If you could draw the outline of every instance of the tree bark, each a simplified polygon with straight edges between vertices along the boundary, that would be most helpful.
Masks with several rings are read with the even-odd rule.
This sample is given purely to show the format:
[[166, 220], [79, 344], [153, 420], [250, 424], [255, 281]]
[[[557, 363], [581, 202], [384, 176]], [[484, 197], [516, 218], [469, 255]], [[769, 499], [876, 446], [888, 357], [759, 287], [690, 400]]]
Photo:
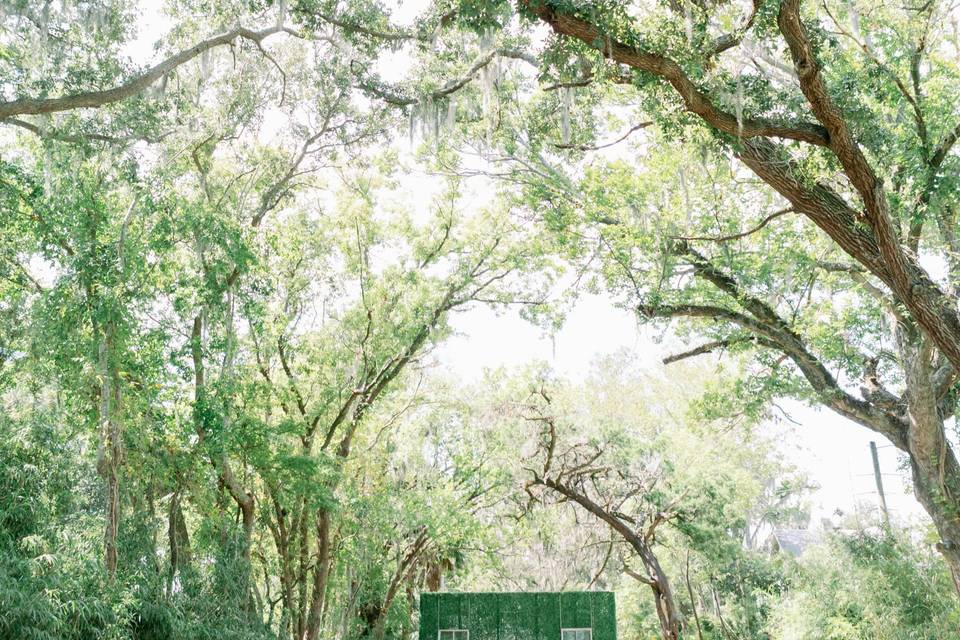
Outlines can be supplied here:
[[913, 328], [899, 324], [896, 329], [896, 337], [906, 380], [909, 418], [908, 449], [915, 496], [931, 517], [941, 539], [937, 546], [951, 573], [956, 591], [960, 595], [960, 502], [960, 466], [945, 434], [944, 421], [939, 412], [931, 360], [933, 352], [928, 340]]
[[318, 546], [317, 557], [313, 571], [313, 589], [304, 640], [314, 640], [318, 638], [322, 621], [322, 615], [331, 560], [330, 555], [330, 512], [326, 509], [322, 508], [318, 510], [317, 521], [317, 528]]
[[646, 550], [643, 554], [633, 541], [630, 542], [638, 552], [651, 578], [650, 586], [654, 594], [656, 609], [661, 628], [662, 640], [680, 640], [682, 631], [682, 621], [672, 589], [670, 581], [660, 565], [656, 555], [645, 545]]
[[648, 585], [653, 593], [663, 640], [680, 640], [683, 626], [683, 618], [679, 611], [669, 578], [661, 566], [655, 553], [643, 536], [635, 531], [618, 517], [589, 498], [566, 484], [549, 478], [541, 478], [534, 481], [554, 490], [582, 507], [607, 524], [616, 532], [635, 550], [646, 570], [646, 576], [634, 572], [630, 573], [634, 578]]
[[123, 450], [122, 435], [117, 413], [121, 393], [110, 362], [112, 347], [112, 331], [109, 325], [105, 329], [98, 346], [98, 366], [101, 379], [100, 385], [99, 412], [100, 442], [98, 451], [97, 468], [104, 481], [105, 502], [104, 549], [104, 565], [109, 581], [113, 581], [116, 575], [118, 558], [117, 539], [120, 516], [120, 486], [118, 474], [119, 467], [122, 462]]
[[167, 594], [172, 595], [175, 581], [178, 573], [182, 574], [190, 565], [192, 558], [188, 531], [182, 509], [181, 503], [182, 495], [179, 486], [174, 492], [171, 498], [168, 514], [169, 568]]

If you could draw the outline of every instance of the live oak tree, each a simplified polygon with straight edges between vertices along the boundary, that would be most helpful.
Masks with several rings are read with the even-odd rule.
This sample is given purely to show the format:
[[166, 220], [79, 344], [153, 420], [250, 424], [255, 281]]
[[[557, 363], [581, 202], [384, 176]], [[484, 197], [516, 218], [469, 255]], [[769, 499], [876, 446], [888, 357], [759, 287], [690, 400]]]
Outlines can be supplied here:
[[[636, 570], [625, 566], [624, 570], [638, 581], [650, 587], [660, 625], [660, 635], [665, 640], [679, 640], [682, 632], [682, 619], [672, 584], [658, 557], [655, 547], [658, 527], [681, 515], [678, 506], [684, 495], [669, 496], [656, 458], [640, 455], [625, 460], [607, 463], [604, 445], [578, 442], [569, 445], [558, 440], [556, 419], [542, 408], [532, 405], [533, 414], [524, 418], [541, 424], [542, 468], [534, 469], [526, 487], [533, 500], [543, 500], [533, 489], [543, 487], [557, 494], [560, 500], [571, 501], [608, 525], [614, 534], [630, 545], [643, 570]], [[550, 397], [544, 389], [539, 389], [535, 400], [549, 405]], [[622, 484], [622, 488], [613, 488], [612, 483]]]
[[[541, 367], [512, 376], [494, 374], [489, 391], [470, 394], [475, 424], [472, 430], [483, 444], [483, 463], [512, 477], [516, 490], [509, 503], [517, 519], [501, 519], [513, 544], [503, 551], [504, 580], [539, 588], [564, 588], [573, 583], [635, 594], [644, 615], [642, 625], [625, 627], [624, 632], [666, 638], [727, 634], [754, 637], [763, 631], [769, 609], [762, 603], [780, 590], [778, 575], [762, 553], [741, 546], [745, 530], [752, 526], [746, 515], [760, 506], [771, 475], [796, 481], [768, 439], [752, 432], [749, 424], [726, 419], [705, 423], [697, 413], [683, 410], [715, 380], [731, 373], [685, 365], [661, 378], [648, 374], [625, 351], [600, 360], [578, 381], [561, 378]], [[617, 605], [624, 621], [635, 616], [633, 605]], [[547, 553], [537, 556], [540, 544], [547, 546]], [[678, 388], [678, 380], [687, 380], [686, 388]], [[785, 520], [772, 516], [774, 526]]]
[[[488, 66], [501, 65], [492, 85], [495, 104], [482, 125], [459, 130], [498, 165], [491, 174], [527, 189], [522, 207], [543, 211], [546, 227], [564, 230], [564, 250], [586, 234], [600, 245], [619, 300], [648, 320], [692, 319], [694, 326], [711, 326], [711, 339], [694, 350], [699, 354], [733, 345], [753, 347], [780, 372], [785, 361], [806, 383], [781, 386], [778, 393], [804, 395], [887, 438], [909, 458], [915, 492], [940, 533], [938, 547], [960, 586], [960, 523], [957, 498], [960, 469], [946, 429], [954, 413], [956, 368], [960, 361], [960, 325], [956, 301], [955, 144], [960, 133], [951, 100], [958, 81], [948, 4], [893, 7], [878, 3], [802, 3], [798, 0], [751, 3], [572, 3], [530, 1], [449, 6], [448, 20], [451, 33], [422, 58], [434, 66], [464, 32], [482, 33], [465, 76], [454, 67], [439, 90], [413, 82], [409, 101], [401, 100], [396, 88], [373, 83], [370, 92], [398, 105], [415, 104], [422, 111], [462, 91], [490, 90]], [[685, 168], [661, 187], [675, 195], [711, 188], [710, 197], [684, 200], [674, 215], [655, 215], [663, 202], [636, 195], [614, 198], [609, 191], [611, 175], [621, 175], [626, 192], [641, 162], [630, 158], [682, 143], [697, 174]], [[850, 318], [830, 349], [811, 306], [809, 328], [799, 321], [800, 302], [838, 302], [816, 308]], [[804, 240], [779, 256], [755, 237], [799, 218]], [[649, 134], [646, 145], [618, 156], [622, 165], [605, 170], [590, 155], [631, 138], [639, 129]], [[530, 32], [540, 26], [553, 34], [543, 47], [532, 46]], [[764, 276], [778, 272], [790, 275], [787, 291]], [[621, 124], [603, 138], [595, 135], [604, 119]], [[349, 7], [337, 21], [349, 25]], [[594, 191], [584, 194], [584, 178]]]
[[[561, 35], [597, 49], [601, 55], [651, 83], [650, 93], [669, 87], [685, 108], [708, 128], [719, 153], [735, 157], [795, 211], [817, 226], [844, 254], [838, 269], [861, 284], [861, 295], [877, 294], [870, 304], [887, 315], [876, 323], [875, 344], [858, 354], [849, 347], [844, 356], [862, 359], [863, 391], [856, 394], [830, 371], [831, 353], [816, 349], [797, 328], [788, 305], [758, 294], [741, 281], [735, 255], [696, 247], [701, 238], [661, 238], [669, 270], [687, 268], [695, 281], [711, 289], [712, 303], [690, 302], [673, 304], [642, 288], [636, 291], [638, 313], [651, 318], [701, 317], [730, 328], [722, 343], [743, 338], [788, 357], [825, 406], [883, 435], [909, 456], [916, 495], [933, 519], [942, 539], [938, 546], [960, 585], [960, 555], [956, 492], [959, 467], [945, 432], [945, 421], [953, 415], [952, 390], [958, 358], [955, 258], [953, 189], [946, 163], [957, 136], [939, 89], [955, 80], [955, 69], [940, 63], [940, 47], [950, 47], [948, 34], [937, 27], [942, 8], [935, 3], [890, 12], [879, 8], [871, 20], [895, 22], [903, 34], [874, 46], [869, 19], [857, 20], [857, 7], [827, 6], [818, 17], [801, 11], [800, 2], [759, 3], [739, 21], [733, 35], [720, 34], [717, 20], [724, 12], [704, 8], [689, 17], [694, 35], [689, 42], [650, 42], [638, 27], [614, 10], [598, 21], [595, 13], [542, 4], [527, 5], [531, 12]], [[728, 73], [722, 58], [747, 60], [755, 49], [787, 69], [788, 80], [782, 84], [765, 71]], [[938, 278], [931, 277], [920, 261], [934, 255], [949, 265]], [[868, 102], [856, 89], [867, 87], [887, 99]], [[631, 215], [622, 210], [606, 212], [615, 224]], [[734, 210], [717, 212], [718, 218], [741, 215], [742, 204]], [[815, 264], [808, 291], [815, 295]], [[625, 260], [628, 273], [636, 267]]]

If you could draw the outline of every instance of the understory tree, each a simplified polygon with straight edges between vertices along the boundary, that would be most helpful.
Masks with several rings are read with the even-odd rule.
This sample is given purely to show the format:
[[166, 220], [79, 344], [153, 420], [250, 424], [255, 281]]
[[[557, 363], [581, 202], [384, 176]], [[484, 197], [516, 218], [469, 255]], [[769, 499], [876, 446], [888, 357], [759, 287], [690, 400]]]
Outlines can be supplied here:
[[[521, 589], [603, 588], [618, 592], [622, 634], [673, 639], [684, 637], [764, 637], [773, 605], [781, 598], [790, 569], [780, 560], [743, 544], [745, 531], [755, 525], [750, 515], [759, 512], [771, 481], [783, 487], [783, 493], [804, 500], [803, 477], [790, 469], [769, 439], [752, 432], [750, 425], [725, 419], [705, 423], [689, 410], [712, 378], [732, 373], [686, 366], [662, 380], [632, 363], [633, 354], [624, 352], [599, 360], [582, 381], [564, 379], [543, 368], [533, 368], [520, 375], [494, 374], [465, 400], [454, 400], [445, 412], [472, 425], [476, 461], [511, 481], [512, 491], [495, 484], [490, 497], [503, 496], [478, 515], [501, 514], [490, 523], [502, 530], [477, 537], [493, 557], [477, 566], [464, 566], [451, 577], [451, 584], [488, 585], [516, 584]], [[769, 526], [781, 525], [791, 516], [786, 512], [769, 520]], [[471, 553], [466, 562], [478, 563], [484, 555]], [[682, 390], [675, 383], [682, 378], [688, 382]], [[502, 538], [511, 541], [501, 549]]]
[[847, 640], [938, 639], [952, 635], [958, 624], [958, 612], [950, 593], [948, 572], [935, 565], [935, 557], [900, 536], [880, 536], [862, 532], [852, 537], [833, 539], [804, 557], [784, 600], [777, 605], [771, 616], [771, 631], [774, 637], [786, 639], [826, 637]]

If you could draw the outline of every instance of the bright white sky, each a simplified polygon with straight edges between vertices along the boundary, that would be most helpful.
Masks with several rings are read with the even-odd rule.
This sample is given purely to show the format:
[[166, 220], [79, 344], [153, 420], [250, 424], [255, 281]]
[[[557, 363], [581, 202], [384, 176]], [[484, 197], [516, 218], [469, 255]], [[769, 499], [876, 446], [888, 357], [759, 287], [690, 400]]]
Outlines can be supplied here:
[[[616, 308], [601, 296], [587, 296], [577, 303], [564, 326], [553, 339], [520, 318], [516, 311], [497, 314], [488, 308], [476, 307], [454, 317], [453, 324], [458, 333], [439, 348], [435, 355], [438, 363], [465, 379], [475, 381], [481, 377], [485, 368], [518, 367], [532, 360], [546, 361], [560, 374], [576, 379], [583, 375], [599, 356], [627, 349], [634, 353], [644, 369], [652, 372], [663, 371], [661, 359], [676, 349], [655, 343], [653, 333], [648, 327], [638, 326], [632, 314]], [[783, 419], [761, 426], [764, 430], [779, 436], [783, 452], [797, 467], [806, 471], [819, 488], [812, 497], [814, 524], [838, 510], [851, 515], [856, 504], [875, 509], [878, 503], [869, 448], [870, 439], [877, 441], [887, 501], [892, 517], [913, 520], [927, 517], [909, 490], [909, 476], [900, 470], [899, 457], [895, 449], [879, 436], [830, 412], [811, 408], [796, 402], [786, 401], [779, 404], [796, 424]]]
[[[433, 353], [437, 364], [467, 381], [477, 381], [486, 369], [502, 367], [514, 368], [534, 360], [549, 362], [558, 373], [576, 379], [589, 369], [597, 357], [625, 349], [634, 352], [645, 370], [662, 371], [661, 359], [666, 349], [655, 342], [649, 329], [638, 325], [630, 313], [617, 309], [603, 297], [589, 296], [580, 299], [569, 315], [565, 326], [552, 338], [520, 318], [516, 310], [498, 313], [480, 305], [458, 314], [452, 319], [456, 334]], [[812, 497], [814, 523], [838, 510], [851, 514], [858, 503], [868, 508], [876, 508], [877, 498], [869, 449], [870, 440], [877, 440], [888, 505], [894, 518], [913, 521], [927, 518], [909, 490], [909, 473], [902, 470], [897, 452], [881, 437], [832, 413], [787, 401], [780, 404], [794, 422], [782, 419], [761, 427], [778, 435], [784, 452], [795, 465], [807, 472], [819, 488]], [[171, 21], [163, 14], [158, 2], [142, 0], [138, 37], [125, 50], [137, 63], [148, 64], [158, 60], [153, 45], [169, 28]], [[411, 21], [425, 6], [424, 0], [403, 1], [394, 17], [401, 23]], [[384, 77], [401, 77], [406, 62], [403, 56], [393, 56], [381, 71]]]

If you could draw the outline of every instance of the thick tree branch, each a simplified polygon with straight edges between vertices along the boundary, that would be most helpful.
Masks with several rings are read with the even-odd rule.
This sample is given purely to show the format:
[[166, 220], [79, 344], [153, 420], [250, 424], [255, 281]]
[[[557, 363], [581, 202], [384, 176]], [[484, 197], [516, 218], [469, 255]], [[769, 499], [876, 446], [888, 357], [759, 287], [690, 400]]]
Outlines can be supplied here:
[[768, 141], [756, 140], [746, 143], [736, 154], [755, 174], [789, 201], [795, 210], [805, 215], [830, 236], [843, 250], [889, 286], [891, 279], [886, 264], [880, 255], [874, 235], [862, 224], [858, 223], [859, 212], [851, 207], [829, 187], [803, 179], [792, 160], [779, 148]]
[[167, 58], [138, 76], [119, 86], [109, 89], [81, 93], [55, 98], [24, 98], [0, 103], [0, 120], [20, 115], [52, 113], [84, 108], [95, 108], [123, 100], [141, 92], [165, 75], [208, 50], [220, 46], [230, 44], [239, 38], [252, 41], [259, 46], [263, 39], [271, 35], [283, 32], [297, 34], [291, 29], [280, 25], [257, 31], [241, 27], [213, 36]]
[[[800, 0], [784, 0], [779, 7], [778, 26], [788, 45], [798, 76], [801, 89], [815, 115], [829, 132], [830, 148], [843, 166], [844, 172], [863, 200], [867, 220], [874, 232], [879, 252], [889, 274], [889, 285], [907, 305], [913, 297], [916, 269], [905, 255], [891, 217], [887, 200], [882, 184], [854, 138], [842, 113], [833, 101], [822, 75], [820, 66], [804, 25], [799, 16]], [[959, 359], [960, 351], [954, 346]]]
[[[754, 140], [746, 143], [738, 152], [738, 157], [762, 179], [788, 200], [798, 212], [803, 213], [822, 229], [847, 253], [880, 279], [893, 293], [954, 366], [960, 367], [960, 323], [955, 304], [913, 259], [904, 255], [895, 237], [888, 237], [884, 248], [867, 226], [858, 222], [858, 213], [830, 189], [822, 185], [810, 183], [797, 176], [793, 163], [770, 141]], [[909, 286], [903, 291], [901, 278], [894, 277], [897, 266], [891, 267], [890, 256], [893, 252], [905, 261]]]
[[826, 406], [860, 424], [885, 435], [898, 446], [905, 446], [906, 426], [900, 417], [868, 402], [858, 399], [844, 390], [830, 372], [808, 348], [801, 337], [769, 304], [742, 290], [733, 277], [718, 268], [704, 256], [681, 242], [673, 250], [684, 257], [694, 268], [695, 275], [709, 282], [735, 300], [749, 315], [714, 305], [640, 306], [640, 312], [648, 317], [698, 317], [729, 322], [751, 332], [760, 344], [781, 351], [793, 361]]
[[776, 137], [796, 140], [822, 146], [829, 145], [829, 136], [822, 126], [808, 123], [784, 124], [760, 119], [742, 118], [720, 108], [692, 81], [680, 65], [670, 58], [616, 41], [605, 34], [587, 20], [565, 10], [557, 9], [544, 0], [518, 0], [520, 6], [552, 27], [555, 32], [578, 40], [601, 51], [608, 57], [635, 70], [652, 74], [670, 83], [683, 100], [687, 110], [698, 115], [719, 131], [742, 138], [765, 137]]
[[851, 395], [841, 388], [834, 377], [818, 359], [803, 344], [744, 314], [714, 305], [679, 305], [641, 306], [637, 309], [641, 315], [650, 318], [698, 318], [734, 324], [755, 334], [758, 344], [782, 352], [793, 361], [824, 404], [837, 413], [859, 424], [884, 435], [900, 448], [906, 450], [906, 427], [902, 421], [867, 402]]
[[960, 137], [960, 124], [957, 124], [955, 128], [950, 131], [943, 139], [936, 149], [931, 157], [930, 164], [933, 169], [938, 169], [942, 164], [957, 141]]

